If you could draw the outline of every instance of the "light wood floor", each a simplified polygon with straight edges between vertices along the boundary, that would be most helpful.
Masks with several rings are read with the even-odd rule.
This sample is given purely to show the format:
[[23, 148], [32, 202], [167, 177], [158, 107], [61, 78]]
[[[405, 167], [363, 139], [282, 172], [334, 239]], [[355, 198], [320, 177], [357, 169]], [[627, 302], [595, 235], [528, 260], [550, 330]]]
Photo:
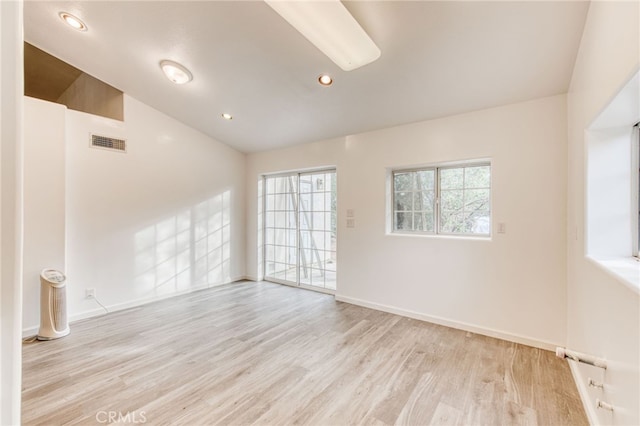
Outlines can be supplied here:
[[342, 303], [327, 295], [273, 284], [244, 282], [223, 286], [72, 324], [72, 334], [56, 341], [25, 344], [23, 358], [23, 424], [103, 424], [109, 412], [118, 412], [132, 423], [197, 425], [202, 424], [303, 424], [328, 425], [357, 424], [423, 424], [493, 425], [522, 424], [535, 425], [588, 424], [567, 364], [546, 351]]

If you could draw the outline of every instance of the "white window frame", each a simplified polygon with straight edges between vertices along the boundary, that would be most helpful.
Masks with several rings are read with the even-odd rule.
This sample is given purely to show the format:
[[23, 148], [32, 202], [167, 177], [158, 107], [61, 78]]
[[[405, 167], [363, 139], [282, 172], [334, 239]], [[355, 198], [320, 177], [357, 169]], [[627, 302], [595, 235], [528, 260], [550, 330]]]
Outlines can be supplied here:
[[[611, 100], [587, 126], [584, 130], [585, 153], [584, 160], [585, 173], [584, 236], [584, 253], [585, 259], [626, 286], [636, 294], [640, 294], [640, 262], [633, 255], [637, 229], [635, 224], [638, 213], [638, 205], [634, 199], [640, 190], [634, 184], [637, 171], [632, 169], [635, 158], [633, 151], [637, 138], [632, 135], [638, 130], [632, 127], [640, 121], [640, 96], [637, 89], [640, 84], [640, 71], [636, 71], [620, 88]], [[576, 241], [580, 242], [579, 221], [573, 231]], [[609, 179], [612, 174], [616, 175], [615, 184], [610, 184]]]
[[636, 123], [632, 132], [631, 151], [631, 223], [632, 227], [631, 231], [632, 239], [632, 256], [639, 258], [640, 242], [640, 133], [639, 129], [640, 123]]
[[[438, 172], [437, 167], [430, 166], [432, 167], [428, 167], [391, 170], [391, 228], [391, 232], [399, 234], [417, 234], [432, 235], [437, 234], [438, 224], [436, 217], [436, 210], [438, 207], [438, 186], [437, 182], [438, 176]], [[419, 172], [422, 171], [434, 171], [434, 201], [433, 205], [434, 217], [434, 232], [424, 231], [395, 230], [395, 217], [396, 211], [395, 207], [396, 203], [395, 176], [397, 174]], [[415, 214], [415, 210], [411, 210], [412, 216]], [[412, 191], [412, 201], [414, 198], [413, 193], [416, 191]]]
[[[489, 187], [489, 233], [449, 233], [440, 231], [441, 211], [440, 213], [441, 199], [441, 185], [440, 183], [441, 171], [446, 169], [467, 168], [488, 166], [491, 172], [492, 167], [491, 160], [473, 160], [468, 162], [456, 163], [445, 163], [421, 167], [391, 169], [390, 174], [390, 220], [389, 227], [390, 233], [400, 235], [448, 236], [470, 238], [484, 238], [491, 237], [493, 231], [492, 186], [492, 173], [491, 173]], [[395, 229], [396, 212], [395, 208], [396, 204], [395, 175], [403, 173], [418, 172], [420, 171], [434, 171], [434, 189], [435, 193], [433, 209], [434, 215], [434, 231], [428, 231], [400, 230]]]

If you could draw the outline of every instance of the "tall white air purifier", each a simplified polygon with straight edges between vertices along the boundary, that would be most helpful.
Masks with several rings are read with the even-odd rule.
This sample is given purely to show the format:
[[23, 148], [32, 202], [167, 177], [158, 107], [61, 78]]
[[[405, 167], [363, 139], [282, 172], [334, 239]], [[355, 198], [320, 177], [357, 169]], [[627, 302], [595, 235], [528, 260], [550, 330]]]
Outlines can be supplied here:
[[70, 331], [67, 318], [66, 285], [66, 277], [62, 272], [52, 269], [45, 269], [40, 273], [41, 289], [41, 300], [40, 329], [37, 336], [37, 340], [53, 340], [68, 335]]

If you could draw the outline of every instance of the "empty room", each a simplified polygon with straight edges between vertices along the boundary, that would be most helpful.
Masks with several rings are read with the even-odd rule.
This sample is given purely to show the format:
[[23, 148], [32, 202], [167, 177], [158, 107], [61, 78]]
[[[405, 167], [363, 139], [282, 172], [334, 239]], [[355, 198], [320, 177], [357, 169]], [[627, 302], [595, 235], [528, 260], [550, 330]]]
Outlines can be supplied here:
[[185, 425], [639, 425], [640, 420], [640, 1], [284, 1], [60, 1], [0, 0], [1, 91], [0, 210], [0, 425], [126, 424]]

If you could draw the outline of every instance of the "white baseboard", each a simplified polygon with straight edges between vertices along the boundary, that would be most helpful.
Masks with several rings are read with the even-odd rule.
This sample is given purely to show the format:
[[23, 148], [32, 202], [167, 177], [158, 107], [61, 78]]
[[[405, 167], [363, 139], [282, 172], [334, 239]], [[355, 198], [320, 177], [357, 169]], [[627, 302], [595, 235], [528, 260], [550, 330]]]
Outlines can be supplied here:
[[560, 344], [541, 340], [489, 328], [481, 327], [467, 323], [429, 315], [395, 307], [336, 294], [335, 299], [339, 301], [377, 310], [432, 323], [496, 338], [546, 350], [555, 351], [556, 346], [563, 346]]
[[244, 278], [247, 280], [252, 281], [254, 281], [257, 282], [262, 280], [257, 277], [258, 276], [246, 275]]
[[[240, 281], [246, 280], [246, 276], [239, 276], [231, 279], [220, 284], [214, 285], [205, 285], [194, 287], [178, 292], [163, 295], [147, 297], [110, 305], [105, 305], [110, 313], [144, 305], [162, 300], [203, 290]], [[97, 308], [76, 313], [69, 316], [69, 324], [77, 321], [106, 314], [105, 310], [98, 306]], [[39, 325], [23, 328], [23, 338], [35, 335], [39, 329]]]
[[261, 280], [258, 279], [254, 276], [246, 275], [242, 275], [244, 276], [240, 276], [232, 281], [232, 282], [245, 281], [252, 281], [256, 282]]
[[567, 359], [574, 381], [576, 384], [579, 395], [587, 416], [590, 425], [595, 426], [599, 426], [600, 424], [597, 414], [596, 414], [594, 402], [590, 397], [586, 383], [588, 383], [582, 375], [576, 362]]
[[[560, 344], [541, 340], [488, 328], [481, 327], [466, 323], [429, 315], [395, 307], [336, 294], [335, 299], [339, 301], [428, 322], [505, 340], [547, 350], [554, 351], [556, 346], [563, 346]], [[158, 296], [143, 298], [107, 306], [108, 312], [115, 312], [194, 292], [206, 289], [213, 286], [203, 285], [205, 286], [194, 287], [184, 291]], [[104, 310], [100, 307], [71, 315], [69, 319], [70, 323], [81, 320], [105, 314]], [[38, 326], [32, 326], [23, 329], [23, 336], [27, 337], [36, 334], [39, 328]], [[256, 277], [248, 276], [237, 276], [222, 285], [244, 280], [257, 281]], [[581, 382], [576, 380], [579, 391]], [[574, 380], [579, 373], [575, 372]]]
[[[159, 301], [178, 296], [209, 288], [206, 284], [201, 286], [192, 287], [187, 290], [180, 291], [163, 295], [154, 296], [136, 299], [124, 302], [108, 305], [106, 307], [109, 313], [123, 310]], [[97, 308], [86, 311], [70, 315], [69, 320], [70, 323], [81, 320], [105, 314], [107, 313], [99, 306], [95, 307]]]
[[31, 327], [24, 328], [22, 331], [22, 337], [24, 340], [24, 338], [33, 336], [37, 334], [39, 330], [39, 326], [29, 326]]

